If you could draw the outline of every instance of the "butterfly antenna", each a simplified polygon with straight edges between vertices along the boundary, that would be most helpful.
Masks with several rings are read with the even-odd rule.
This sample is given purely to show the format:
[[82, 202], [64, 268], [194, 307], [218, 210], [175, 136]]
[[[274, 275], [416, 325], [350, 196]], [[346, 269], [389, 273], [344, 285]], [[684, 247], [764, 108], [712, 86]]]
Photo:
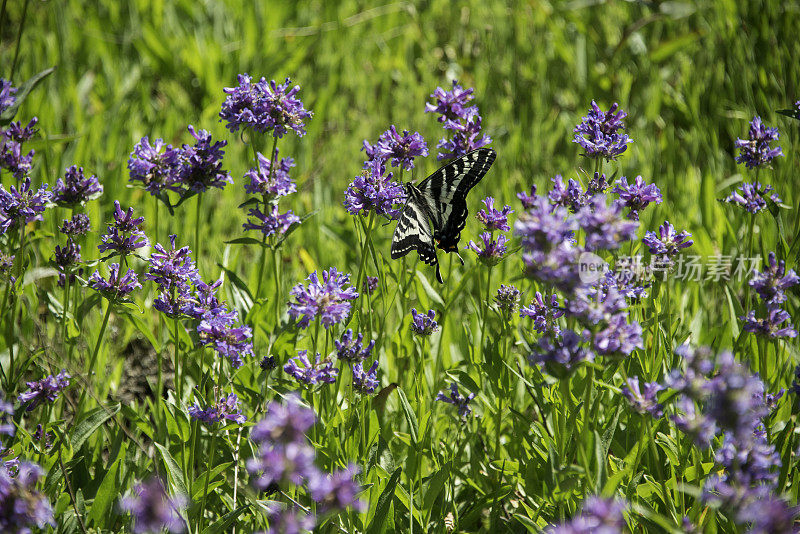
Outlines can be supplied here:
[[462, 266], [466, 265], [463, 259], [458, 252], [454, 252], [458, 258]]

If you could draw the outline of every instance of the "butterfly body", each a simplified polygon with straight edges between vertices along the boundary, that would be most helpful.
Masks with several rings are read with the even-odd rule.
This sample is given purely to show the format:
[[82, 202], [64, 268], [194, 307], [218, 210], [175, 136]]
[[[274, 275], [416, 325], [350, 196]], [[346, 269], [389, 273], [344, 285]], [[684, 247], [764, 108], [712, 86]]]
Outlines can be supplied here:
[[484, 176], [496, 158], [494, 150], [482, 148], [471, 152], [445, 165], [417, 185], [409, 183], [405, 184], [407, 199], [398, 221], [392, 240], [391, 255], [393, 259], [400, 258], [412, 250], [416, 250], [422, 262], [436, 267], [436, 277], [439, 282], [443, 283], [436, 253], [436, 247], [448, 252], [457, 252], [461, 232], [465, 226], [468, 213], [466, 195]]

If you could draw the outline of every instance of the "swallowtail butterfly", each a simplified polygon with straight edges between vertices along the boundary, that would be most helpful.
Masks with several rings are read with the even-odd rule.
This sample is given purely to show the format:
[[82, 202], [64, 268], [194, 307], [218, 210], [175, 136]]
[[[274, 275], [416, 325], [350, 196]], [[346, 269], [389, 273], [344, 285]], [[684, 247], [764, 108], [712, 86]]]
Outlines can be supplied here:
[[405, 184], [407, 198], [392, 239], [391, 254], [392, 259], [401, 258], [414, 248], [423, 262], [436, 267], [436, 277], [439, 283], [443, 283], [434, 244], [446, 252], [457, 252], [460, 234], [465, 226], [468, 213], [466, 202], [467, 193], [482, 179], [496, 159], [496, 151], [484, 148], [472, 151], [440, 168], [416, 186], [410, 183]]

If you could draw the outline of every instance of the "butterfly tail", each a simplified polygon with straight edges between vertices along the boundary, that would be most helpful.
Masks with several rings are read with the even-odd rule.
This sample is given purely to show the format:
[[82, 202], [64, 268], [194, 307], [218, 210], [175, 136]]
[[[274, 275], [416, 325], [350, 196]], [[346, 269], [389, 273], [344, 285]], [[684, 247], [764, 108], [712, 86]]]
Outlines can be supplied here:
[[435, 272], [437, 281], [441, 284], [445, 283], [444, 282], [442, 277], [440, 271], [439, 263], [437, 262], [435, 266]]

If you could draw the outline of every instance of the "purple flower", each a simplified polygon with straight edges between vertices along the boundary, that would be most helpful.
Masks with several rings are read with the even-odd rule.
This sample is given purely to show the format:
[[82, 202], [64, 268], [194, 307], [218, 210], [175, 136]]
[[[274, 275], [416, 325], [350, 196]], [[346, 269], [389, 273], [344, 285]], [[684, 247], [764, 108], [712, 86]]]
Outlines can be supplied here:
[[600, 174], [599, 172], [595, 172], [587, 185], [586, 198], [590, 198], [598, 194], [605, 194], [611, 185], [608, 180], [605, 174]]
[[316, 354], [315, 362], [312, 364], [307, 355], [308, 350], [300, 350], [296, 358], [290, 358], [288, 363], [284, 365], [284, 371], [294, 377], [297, 381], [307, 385], [315, 385], [319, 383], [334, 383], [338, 377], [339, 369], [335, 368], [332, 360], [328, 359], [322, 360], [319, 353]]
[[377, 371], [378, 369], [378, 361], [375, 360], [370, 368], [365, 372], [361, 361], [354, 363], [352, 367], [353, 379], [353, 386], [355, 390], [363, 394], [372, 394], [380, 384]]
[[345, 192], [345, 199], [343, 203], [347, 211], [354, 215], [361, 213], [366, 214], [373, 209], [377, 215], [385, 215], [395, 219], [399, 214], [399, 207], [405, 200], [405, 193], [401, 184], [392, 180], [393, 173], [385, 174], [385, 168], [380, 159], [375, 159], [368, 162], [366, 167], [359, 176], [355, 177]]
[[520, 298], [520, 291], [514, 285], [508, 285], [508, 286], [501, 284], [496, 293], [494, 300], [501, 311], [509, 314], [514, 312], [517, 308]]
[[609, 206], [604, 195], [596, 195], [575, 215], [580, 226], [586, 233], [585, 245], [587, 250], [592, 251], [603, 249], [612, 250], [619, 248], [622, 242], [635, 239], [638, 226], [638, 221], [627, 220], [620, 215], [625, 205], [615, 201]]
[[113, 216], [115, 220], [113, 224], [108, 225], [106, 234], [101, 236], [102, 243], [98, 246], [99, 252], [112, 251], [112, 253], [109, 257], [115, 255], [127, 255], [140, 248], [144, 247], [149, 244], [147, 238], [141, 229], [141, 227], [144, 222], [144, 217], [133, 217], [134, 210], [131, 206], [127, 211], [122, 211], [119, 201], [114, 201], [115, 208]]
[[457, 408], [459, 416], [466, 417], [472, 413], [472, 409], [469, 405], [475, 396], [475, 393], [471, 393], [466, 397], [460, 394], [458, 384], [454, 382], [450, 386], [450, 390], [449, 395], [442, 391], [438, 393], [435, 399], [436, 401], [440, 401], [454, 405]]
[[414, 169], [414, 158], [420, 156], [424, 157], [428, 155], [427, 145], [421, 134], [404, 130], [402, 134], [398, 133], [394, 125], [380, 135], [377, 143], [371, 147], [365, 142], [365, 148], [370, 159], [382, 162], [390, 161], [393, 167], [400, 167], [406, 170]]
[[693, 439], [693, 440], [700, 448], [707, 448], [717, 431], [717, 427], [713, 419], [702, 413], [697, 410], [694, 402], [688, 397], [684, 396], [679, 399], [677, 403], [678, 408], [683, 412], [682, 414], [670, 416], [670, 420], [675, 424], [677, 428]]
[[0, 251], [0, 279], [3, 279], [12, 286], [16, 282], [16, 278], [14, 276], [10, 275], [15, 257], [14, 255], [8, 255], [7, 253]]
[[768, 263], [763, 272], [755, 271], [752, 278], [747, 284], [754, 288], [762, 300], [768, 305], [773, 305], [782, 303], [786, 301], [786, 297], [785, 290], [799, 283], [800, 279], [793, 269], [786, 270], [784, 260], [777, 262], [775, 252], [770, 252], [768, 256]]
[[[300, 223], [300, 218], [290, 210], [283, 214], [279, 213], [277, 204], [271, 204], [269, 212], [265, 214], [259, 208], [251, 208], [248, 213], [248, 222], [243, 224], [244, 230], [256, 230], [260, 231], [267, 237], [274, 235], [282, 235], [286, 233], [292, 225]], [[253, 222], [249, 217], [253, 217], [257, 222]]]
[[15, 139], [12, 135], [11, 128], [4, 130], [0, 130], [0, 169], [5, 169], [11, 173], [15, 179], [20, 180], [27, 177], [31, 170], [34, 151], [30, 150], [27, 154], [23, 154], [22, 142]]
[[755, 168], [766, 164], [776, 157], [783, 156], [781, 147], [770, 148], [770, 142], [779, 140], [779, 134], [777, 128], [770, 128], [765, 126], [762, 122], [759, 116], [755, 116], [750, 123], [749, 134], [748, 139], [737, 139], [735, 144], [739, 148], [740, 152], [736, 159], [736, 163], [744, 163], [747, 168]]
[[373, 277], [367, 275], [363, 283], [363, 290], [366, 294], [370, 295], [378, 289], [379, 281], [378, 277]]
[[655, 382], [642, 382], [640, 387], [640, 382], [638, 377], [631, 377], [626, 379], [626, 385], [622, 387], [621, 392], [633, 409], [640, 414], [648, 414], [657, 419], [663, 416], [663, 406], [657, 402], [657, 394], [665, 387]]
[[357, 494], [361, 492], [361, 486], [354, 480], [360, 469], [351, 463], [347, 468], [329, 475], [318, 476], [310, 480], [308, 485], [311, 496], [319, 505], [318, 510], [322, 513], [333, 511], [343, 511], [350, 507], [362, 513], [366, 509], [367, 503], [358, 499]]
[[17, 88], [13, 87], [11, 81], [0, 78], [0, 115], [7, 109], [14, 105], [16, 101]]
[[35, 127], [38, 122], [38, 117], [33, 117], [26, 126], [23, 127], [19, 121], [9, 123], [8, 127], [4, 131], [0, 130], [0, 138], [20, 143], [30, 140], [38, 131]]
[[594, 336], [594, 347], [597, 352], [602, 355], [608, 355], [618, 353], [628, 355], [636, 348], [644, 349], [641, 324], [636, 321], [628, 322], [628, 318], [626, 313], [622, 313], [614, 316], [608, 320], [608, 325]]
[[465, 89], [459, 85], [457, 80], [452, 80], [452, 90], [446, 91], [438, 86], [430, 96], [436, 102], [432, 103], [426, 102], [425, 107], [425, 113], [432, 112], [442, 115], [437, 120], [443, 123], [449, 120], [466, 119], [478, 113], [478, 107], [473, 105], [471, 106], [466, 105], [474, 98], [474, 88]]
[[651, 203], [661, 204], [662, 200], [661, 190], [654, 184], [647, 184], [641, 176], [637, 176], [634, 182], [628, 184], [626, 177], [623, 176], [618, 180], [617, 185], [611, 192], [618, 194], [620, 199], [624, 201], [626, 207], [630, 210], [627, 217], [632, 220], [639, 221], [639, 213]]
[[530, 190], [530, 194], [524, 191], [517, 193], [517, 197], [520, 201], [523, 206], [523, 208], [527, 210], [535, 207], [538, 197], [536, 184], [532, 185]]
[[191, 252], [187, 245], [176, 250], [175, 246], [176, 234], [169, 235], [171, 247], [168, 251], [159, 243], [155, 244], [149, 260], [150, 268], [145, 276], [146, 280], [151, 280], [160, 285], [163, 291], [170, 291], [174, 287], [186, 286], [199, 279], [199, 274], [193, 261], [189, 256]]
[[351, 306], [349, 301], [358, 298], [358, 293], [353, 287], [345, 288], [350, 279], [350, 274], [338, 273], [335, 267], [331, 267], [329, 270], [323, 271], [323, 280], [320, 282], [316, 271], [307, 277], [308, 287], [298, 284], [294, 286], [290, 293], [295, 300], [289, 303], [289, 315], [297, 319], [299, 316], [298, 327], [307, 328], [311, 320], [318, 317], [322, 325], [326, 328], [343, 321], [348, 316]]
[[767, 316], [763, 318], [756, 318], [756, 312], [752, 310], [745, 316], [739, 318], [744, 321], [743, 330], [749, 332], [771, 339], [786, 338], [796, 338], [798, 334], [791, 323], [781, 326], [785, 322], [791, 320], [789, 313], [776, 305], [770, 305], [767, 309]]
[[414, 334], [422, 336], [429, 336], [440, 329], [439, 328], [438, 324], [435, 320], [436, 314], [435, 310], [430, 310], [425, 314], [418, 313], [416, 309], [412, 307], [411, 314], [412, 316], [411, 329]]
[[[738, 189], [722, 200], [725, 203], [740, 205], [743, 209], [752, 214], [755, 214], [767, 208], [767, 203], [763, 198], [773, 190], [772, 186], [760, 184], [759, 182], [743, 183]], [[774, 193], [769, 197], [773, 202], [780, 203], [781, 199]]]
[[27, 223], [43, 219], [42, 214], [45, 210], [47, 204], [51, 199], [52, 193], [47, 190], [49, 186], [45, 184], [41, 185], [37, 191], [32, 191], [30, 178], [26, 178], [18, 188], [11, 185], [8, 191], [0, 184], [0, 235], [5, 234], [11, 229], [17, 228], [20, 222]]
[[585, 501], [581, 513], [568, 522], [545, 529], [546, 534], [621, 534], [627, 531], [624, 515], [625, 504], [615, 499], [606, 499], [590, 495]]
[[265, 355], [260, 362], [259, 365], [261, 369], [268, 372], [278, 367], [278, 363], [274, 355]]
[[676, 232], [675, 227], [666, 220], [659, 228], [659, 235], [651, 231], [646, 232], [645, 236], [641, 241], [648, 247], [651, 254], [661, 257], [665, 262], [677, 255], [682, 249], [690, 247], [694, 242], [689, 238], [693, 235], [686, 231]]
[[45, 449], [49, 449], [53, 446], [54, 433], [45, 431], [41, 424], [37, 424], [36, 430], [33, 434], [33, 441], [41, 447]]
[[[14, 408], [12, 403], [6, 400], [4, 396], [0, 393], [0, 435], [4, 435], [13, 437], [15, 433], [15, 427], [13, 422]], [[0, 450], [3, 450], [2, 441], [0, 441]]]
[[437, 156], [437, 160], [441, 160], [460, 157], [468, 153], [491, 143], [492, 139], [481, 132], [482, 126], [482, 118], [477, 113], [477, 108], [475, 113], [463, 120], [447, 120], [444, 124], [444, 129], [453, 131], [453, 139], [442, 138], [437, 145], [440, 150]]
[[[80, 252], [81, 247], [73, 242], [69, 237], [64, 247], [55, 246], [54, 253], [54, 262], [59, 272], [59, 278], [58, 283], [59, 287], [63, 287], [66, 281], [67, 272], [69, 274], [71, 284], [75, 279], [75, 275], [70, 272], [75, 265], [79, 264], [82, 260]], [[80, 268], [77, 273], [81, 274], [84, 269]]]
[[482, 201], [486, 208], [481, 210], [477, 213], [476, 218], [483, 224], [485, 229], [489, 231], [499, 230], [506, 231], [510, 230], [508, 223], [508, 215], [513, 212], [510, 206], [504, 206], [503, 210], [499, 211], [493, 207], [495, 199], [491, 197], [488, 197]]
[[87, 234], [91, 229], [89, 216], [82, 214], [75, 214], [70, 218], [63, 221], [59, 231], [64, 234], [71, 237]]
[[95, 175], [89, 177], [85, 177], [83, 169], [73, 165], [66, 170], [64, 178], [59, 178], [54, 188], [52, 200], [60, 206], [69, 207], [77, 206], [100, 196], [103, 191], [103, 187]]
[[266, 505], [269, 511], [268, 521], [270, 526], [268, 530], [258, 534], [301, 534], [306, 532], [310, 532], [315, 528], [316, 522], [315, 517], [297, 509], [280, 507], [275, 500], [270, 505]]
[[206, 312], [197, 328], [200, 342], [202, 346], [211, 346], [219, 355], [227, 358], [235, 370], [243, 365], [243, 356], [253, 355], [252, 329], [246, 325], [235, 326], [238, 316], [237, 312], [226, 312], [224, 307], [216, 311]]
[[582, 323], [589, 325], [596, 325], [603, 321], [607, 322], [620, 313], [625, 311], [628, 306], [624, 296], [617, 288], [616, 284], [612, 284], [609, 278], [603, 277], [591, 286], [585, 286], [577, 289], [566, 304], [570, 314], [580, 319]]
[[558, 378], [565, 378], [583, 362], [594, 360], [594, 355], [589, 349], [580, 346], [584, 338], [572, 330], [565, 330], [557, 334], [549, 334], [540, 338], [529, 358], [530, 364], [542, 364], [550, 374]]
[[376, 341], [372, 340], [366, 345], [362, 345], [363, 334], [359, 333], [354, 339], [352, 329], [347, 329], [340, 340], [334, 340], [338, 359], [351, 362], [358, 362], [367, 359], [370, 355]]
[[107, 280], [101, 276], [99, 270], [95, 271], [88, 280], [88, 286], [101, 293], [110, 300], [115, 300], [122, 299], [128, 295], [133, 291], [142, 287], [138, 280], [136, 273], [131, 268], [120, 278], [119, 274], [120, 266], [117, 262], [109, 265], [109, 276]]
[[172, 533], [184, 532], [185, 524], [180, 512], [188, 505], [188, 499], [182, 495], [169, 496], [160, 480], [155, 476], [146, 481], [135, 485], [133, 494], [120, 499], [120, 510], [131, 513], [134, 520], [133, 534], [160, 533], [165, 529]]
[[767, 495], [755, 500], [751, 500], [736, 511], [737, 521], [743, 525], [749, 525], [747, 534], [771, 534], [786, 533], [798, 534], [798, 526], [795, 520], [800, 513], [800, 507], [787, 504], [782, 498], [774, 495]]
[[198, 193], [204, 192], [211, 187], [224, 188], [227, 183], [234, 183], [227, 170], [222, 169], [223, 147], [227, 145], [227, 141], [219, 141], [212, 144], [211, 133], [205, 130], [196, 131], [191, 124], [187, 128], [196, 141], [192, 147], [184, 143], [180, 151], [180, 166], [178, 180], [184, 189]]
[[[556, 335], [560, 334], [560, 329], [554, 321], [564, 315], [564, 309], [559, 306], [557, 295], [553, 294], [547, 299], [537, 290], [530, 305], [520, 308], [520, 317], [529, 317], [534, 319], [534, 330], [542, 334], [550, 333]], [[549, 299], [549, 303], [545, 302]]]
[[265, 78], [254, 84], [248, 74], [239, 74], [237, 87], [225, 88], [224, 92], [228, 95], [221, 108], [220, 117], [230, 131], [234, 132], [241, 128], [250, 128], [261, 133], [272, 132], [273, 137], [280, 138], [291, 129], [300, 137], [306, 134], [304, 121], [312, 117], [312, 113], [304, 108], [302, 103], [296, 96], [300, 89], [299, 85], [291, 86], [291, 80], [287, 77], [284, 84], [278, 84], [273, 80], [268, 82]]
[[293, 443], [305, 443], [305, 434], [316, 422], [314, 411], [304, 406], [297, 394], [291, 394], [286, 397], [286, 403], [272, 402], [268, 405], [264, 418], [255, 425], [251, 432], [251, 438], [257, 443], [267, 443], [271, 444], [278, 443], [284, 444]]
[[[259, 194], [271, 199], [287, 195], [296, 192], [296, 185], [289, 175], [290, 169], [296, 165], [292, 158], [281, 158], [277, 165], [273, 168], [270, 160], [261, 153], [257, 153], [258, 166], [246, 172], [244, 176], [249, 181], [245, 185], [246, 192], [252, 194]], [[277, 148], [274, 155], [277, 159]]]
[[477, 255], [479, 260], [486, 265], [492, 266], [497, 264], [503, 257], [507, 250], [506, 244], [508, 240], [504, 235], [499, 235], [496, 240], [492, 239], [492, 234], [489, 232], [484, 232], [479, 235], [483, 243], [483, 249], [471, 239], [464, 249], [473, 250]]
[[171, 144], [165, 144], [161, 138], [157, 139], [151, 144], [146, 135], [135, 145], [127, 164], [131, 182], [140, 182], [144, 189], [154, 196], [165, 190], [180, 191], [180, 166], [181, 150], [173, 148]]
[[548, 198], [552, 204], [567, 208], [570, 212], [574, 213], [580, 209], [587, 201], [587, 196], [584, 192], [580, 184], [574, 179], [569, 179], [566, 186], [561, 175], [556, 175], [552, 180], [554, 185], [552, 190], [548, 194]]
[[27, 404], [26, 411], [31, 411], [44, 401], [53, 402], [58, 398], [60, 392], [68, 386], [71, 376], [64, 369], [58, 375], [50, 375], [38, 381], [25, 382], [29, 390], [19, 395], [18, 400], [23, 405]]
[[602, 157], [608, 160], [613, 160], [626, 151], [628, 144], [631, 140], [627, 134], [620, 134], [619, 131], [625, 128], [623, 120], [628, 114], [619, 109], [618, 103], [614, 103], [608, 112], [603, 112], [595, 101], [591, 101], [591, 108], [588, 113], [574, 129], [575, 137], [572, 142], [579, 144], [585, 151], [587, 157], [594, 158]]
[[220, 397], [215, 404], [203, 410], [197, 402], [188, 408], [189, 415], [194, 418], [207, 424], [213, 424], [221, 421], [225, 419], [240, 425], [244, 423], [247, 419], [238, 407], [239, 400], [236, 394], [232, 393]]
[[0, 531], [9, 534], [30, 534], [32, 526], [43, 530], [48, 525], [56, 527], [51, 506], [45, 495], [36, 489], [37, 483], [44, 473], [42, 469], [36, 464], [28, 462], [15, 462], [11, 465], [0, 461]]

